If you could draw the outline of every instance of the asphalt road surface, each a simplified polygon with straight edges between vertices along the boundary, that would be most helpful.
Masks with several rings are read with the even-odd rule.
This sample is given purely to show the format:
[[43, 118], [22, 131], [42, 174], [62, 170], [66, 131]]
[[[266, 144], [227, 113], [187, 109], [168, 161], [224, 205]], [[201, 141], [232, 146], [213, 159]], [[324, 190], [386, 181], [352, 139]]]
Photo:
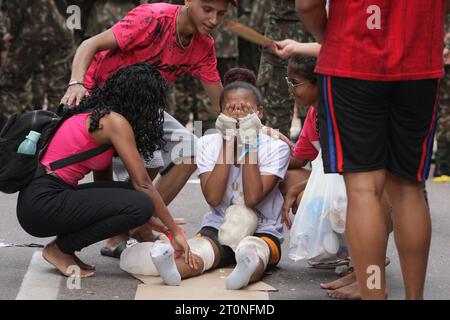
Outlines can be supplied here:
[[[97, 268], [95, 277], [81, 281], [81, 289], [70, 289], [66, 279], [61, 276], [49, 265], [42, 260], [40, 249], [24, 247], [0, 247], [0, 299], [12, 300], [19, 299], [91, 300], [95, 299], [124, 300], [134, 299], [139, 282], [121, 270], [117, 259], [103, 257], [98, 253], [103, 244], [99, 243], [82, 251], [80, 256], [83, 260], [95, 264]], [[435, 184], [428, 182], [428, 187], [433, 223], [433, 234], [425, 295], [426, 299], [450, 299], [450, 278], [448, 268], [450, 262], [450, 184]], [[312, 269], [305, 262], [297, 263], [290, 260], [286, 254], [290, 236], [286, 232], [286, 240], [283, 245], [284, 254], [278, 268], [264, 278], [264, 281], [276, 288], [278, 292], [270, 293], [270, 299], [329, 299], [319, 287], [320, 282], [333, 280], [337, 278], [333, 271]], [[192, 236], [198, 230], [202, 216], [209, 209], [203, 198], [198, 181], [194, 175], [169, 208], [174, 216], [185, 218], [188, 223], [186, 227], [187, 235]], [[16, 244], [31, 243], [46, 244], [51, 239], [40, 239], [29, 236], [21, 228], [15, 215], [16, 195], [0, 194], [0, 238], [3, 242]], [[392, 262], [387, 271], [387, 279], [390, 299], [403, 299], [403, 288], [401, 272], [392, 236], [389, 243], [388, 255]]]

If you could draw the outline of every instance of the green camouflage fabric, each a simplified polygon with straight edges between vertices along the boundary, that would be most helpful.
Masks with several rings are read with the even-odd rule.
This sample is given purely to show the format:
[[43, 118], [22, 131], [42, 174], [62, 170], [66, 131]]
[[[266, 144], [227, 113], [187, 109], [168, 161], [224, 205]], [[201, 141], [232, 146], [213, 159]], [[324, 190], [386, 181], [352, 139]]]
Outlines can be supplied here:
[[215, 40], [216, 53], [217, 61], [217, 68], [219, 72], [221, 79], [223, 79], [223, 75], [230, 69], [238, 66], [239, 62], [239, 56], [240, 56], [238, 44], [238, 37], [232, 32], [225, 27], [229, 21], [238, 21], [238, 10], [234, 7], [230, 7], [229, 15], [222, 25], [221, 25], [214, 31], [212, 35]]
[[[85, 38], [85, 32], [87, 20], [88, 15], [92, 5], [93, 5], [93, 1], [91, 0], [68, 0], [65, 2], [70, 2], [70, 5], [74, 5], [79, 7], [81, 12], [81, 29], [75, 29], [74, 32], [74, 42], [76, 47], [78, 47]], [[58, 6], [60, 10], [61, 12], [61, 5]], [[66, 5], [66, 9], [67, 11], [67, 7]]]
[[238, 7], [239, 21], [260, 33], [264, 33], [267, 19], [268, 19], [268, 15], [271, 8], [271, 0], [239, 0], [238, 3]]
[[5, 11], [10, 21], [14, 21], [10, 26], [10, 32], [13, 36], [18, 35], [25, 40], [45, 41], [52, 40], [59, 40], [63, 39], [69, 42], [72, 38], [72, 32], [66, 28], [66, 18], [61, 14], [56, 5], [56, 0], [42, 0], [38, 1], [32, 0], [8, 0], [3, 3]]
[[[239, 22], [250, 27], [260, 33], [264, 34], [267, 19], [270, 8], [270, 0], [240, 0], [238, 3], [238, 17]], [[239, 65], [252, 70], [257, 74], [258, 74], [262, 50], [261, 46], [252, 43], [239, 37]]]
[[40, 68], [33, 73], [32, 81], [31, 85], [32, 99], [32, 104], [35, 108], [39, 108], [45, 105], [46, 103], [45, 81], [46, 81], [44, 69], [44, 65], [41, 64]]
[[295, 0], [277, 0], [279, 1], [272, 0], [272, 6], [271, 15], [275, 16], [276, 17], [282, 21], [285, 21], [298, 22], [298, 16], [295, 7]]
[[438, 142], [443, 142], [450, 143], [450, 66], [446, 66], [446, 70], [445, 75], [443, 79], [441, 79], [440, 88], [440, 96], [439, 100], [441, 109], [441, 115], [439, 123], [439, 127], [437, 131], [436, 138]]
[[38, 69], [37, 67], [26, 84], [25, 91], [19, 94], [19, 100], [21, 104], [27, 106], [31, 106], [35, 109], [42, 109], [46, 102], [45, 79], [44, 66], [41, 64]]
[[137, 6], [144, 3], [161, 2], [161, 1], [129, 0], [67, 0], [72, 5], [76, 5], [80, 7], [82, 16], [81, 23], [81, 30], [75, 30], [75, 35], [77, 46], [84, 40], [108, 29], [111, 27], [128, 13], [132, 9]]
[[450, 176], [450, 66], [447, 66], [445, 76], [441, 81], [440, 88], [440, 99], [441, 115], [436, 135], [437, 144], [436, 159], [436, 165], [441, 175], [446, 175]]
[[239, 58], [238, 43], [238, 39], [236, 35], [225, 27], [229, 21], [237, 21], [237, 9], [234, 7], [232, 7], [227, 18], [222, 25], [219, 26], [212, 34], [212, 35], [215, 40], [216, 54], [217, 58]]
[[85, 35], [87, 38], [101, 33], [106, 30], [110, 28], [116, 23], [122, 19], [126, 14], [137, 6], [141, 4], [139, 0], [96, 0], [92, 1], [90, 11], [88, 12], [86, 24]]
[[229, 15], [222, 25], [221, 25], [214, 31], [212, 35], [215, 40], [216, 53], [217, 61], [217, 66], [221, 79], [223, 79], [223, 75], [231, 68], [238, 66], [239, 58], [238, 37], [225, 27], [229, 21], [237, 21], [237, 17], [238, 13], [237, 8], [231, 7]]
[[[287, 66], [287, 62], [270, 53], [268, 50], [263, 50], [258, 76], [258, 84], [262, 91], [265, 98], [265, 124], [270, 127], [280, 130], [280, 132], [289, 137], [293, 114], [293, 107], [294, 103], [289, 94], [285, 79]], [[301, 42], [315, 42], [313, 36], [307, 31], [302, 22], [297, 19], [295, 8], [295, 0], [279, 0], [277, 1], [272, 1], [272, 7], [269, 16], [269, 20], [266, 28], [265, 35], [269, 38], [275, 40], [281, 40], [289, 38]], [[305, 113], [299, 116], [304, 117]]]
[[0, 51], [7, 51], [9, 48], [8, 42], [4, 41], [4, 37], [8, 32], [10, 27], [10, 23], [8, 18], [4, 11], [3, 10], [3, 0], [0, 0]]
[[70, 65], [74, 52], [73, 32], [66, 27], [66, 18], [61, 14], [53, 0], [42, 0], [38, 1], [32, 0], [8, 0], [3, 3], [5, 13], [12, 23], [9, 31], [13, 37], [8, 56], [0, 74], [0, 111], [3, 119], [14, 113], [32, 109], [32, 106], [24, 103], [31, 100], [25, 95], [27, 82], [37, 73], [44, 73], [44, 77], [38, 76], [43, 81], [34, 85], [43, 87], [48, 101], [48, 109], [56, 110], [60, 100], [65, 91], [67, 84], [70, 79]]
[[207, 130], [215, 128], [215, 122], [218, 115], [210, 110], [212, 109], [210, 100], [203, 88], [200, 80], [193, 78], [190, 74], [186, 74], [182, 78], [176, 79], [171, 89], [171, 92], [169, 96], [169, 113], [183, 125], [186, 126], [190, 119], [190, 115], [192, 112], [194, 121], [201, 121], [202, 127], [202, 134]]
[[[436, 165], [441, 175], [446, 175], [450, 176], [450, 65], [447, 65], [445, 75], [441, 80], [440, 87], [440, 95], [439, 99], [441, 110], [441, 115], [436, 135], [437, 144], [436, 161]], [[446, 33], [450, 33], [450, 14], [447, 14], [446, 19]], [[449, 46], [449, 43], [445, 44]]]

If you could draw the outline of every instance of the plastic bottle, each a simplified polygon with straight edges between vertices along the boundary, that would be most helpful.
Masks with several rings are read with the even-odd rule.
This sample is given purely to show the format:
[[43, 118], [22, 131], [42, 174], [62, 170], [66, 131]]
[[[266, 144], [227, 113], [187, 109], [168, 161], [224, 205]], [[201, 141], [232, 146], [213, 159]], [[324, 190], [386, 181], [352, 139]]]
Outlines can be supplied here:
[[35, 155], [36, 153], [37, 147], [37, 143], [40, 138], [41, 134], [37, 132], [33, 131], [30, 131], [26, 138], [20, 145], [17, 151], [17, 153], [25, 154], [30, 155]]

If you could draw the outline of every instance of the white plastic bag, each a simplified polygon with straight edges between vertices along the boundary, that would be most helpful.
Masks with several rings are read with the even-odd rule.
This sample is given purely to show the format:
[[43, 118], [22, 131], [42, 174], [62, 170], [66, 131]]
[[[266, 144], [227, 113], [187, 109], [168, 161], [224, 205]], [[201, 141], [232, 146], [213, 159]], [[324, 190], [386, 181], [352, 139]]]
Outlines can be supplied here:
[[344, 235], [346, 219], [347, 201], [346, 190], [344, 180], [342, 176], [338, 174], [325, 174], [323, 169], [322, 156], [321, 151], [318, 156], [312, 163], [312, 171], [306, 187], [301, 201], [291, 230], [289, 252], [289, 258], [295, 261], [306, 260], [312, 260], [315, 262], [324, 262], [339, 259], [343, 259], [348, 257], [348, 250]]

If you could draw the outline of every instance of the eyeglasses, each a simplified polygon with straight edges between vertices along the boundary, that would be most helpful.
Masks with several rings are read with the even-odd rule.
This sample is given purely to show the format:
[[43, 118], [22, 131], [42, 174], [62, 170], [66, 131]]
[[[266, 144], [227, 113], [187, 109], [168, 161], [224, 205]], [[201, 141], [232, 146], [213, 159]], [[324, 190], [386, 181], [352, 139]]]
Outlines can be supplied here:
[[285, 77], [286, 82], [289, 88], [294, 88], [299, 87], [308, 83], [310, 82], [308, 81], [306, 81], [301, 83], [297, 83], [295, 84], [290, 81], [288, 77]]

